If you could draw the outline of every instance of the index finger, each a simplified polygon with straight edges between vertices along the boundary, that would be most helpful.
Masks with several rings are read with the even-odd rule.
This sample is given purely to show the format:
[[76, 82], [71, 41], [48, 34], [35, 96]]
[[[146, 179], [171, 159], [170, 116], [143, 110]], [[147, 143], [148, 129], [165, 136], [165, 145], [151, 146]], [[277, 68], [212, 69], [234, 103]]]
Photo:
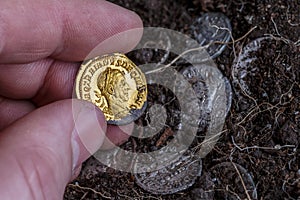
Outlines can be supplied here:
[[[35, 61], [46, 57], [50, 57], [66, 61], [82, 61], [90, 51], [100, 43], [110, 37], [118, 33], [132, 29], [142, 27], [141, 19], [134, 13], [106, 1], [92, 0], [77, 0], [67, 1], [55, 0], [51, 1], [37, 0], [18, 1], [16, 0], [5, 0], [0, 2], [0, 63], [22, 63]], [[136, 45], [142, 34], [139, 28], [134, 34], [125, 35], [126, 39], [118, 37], [115, 38], [120, 41], [121, 46], [110, 48], [110, 51], [128, 51]]]

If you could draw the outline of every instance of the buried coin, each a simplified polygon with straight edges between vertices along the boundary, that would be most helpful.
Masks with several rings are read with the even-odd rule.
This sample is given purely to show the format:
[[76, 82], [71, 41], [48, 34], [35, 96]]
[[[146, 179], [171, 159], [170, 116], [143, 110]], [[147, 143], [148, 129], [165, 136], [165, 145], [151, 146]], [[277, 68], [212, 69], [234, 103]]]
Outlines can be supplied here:
[[[210, 44], [206, 50], [211, 57], [213, 59], [220, 55], [223, 51], [225, 48], [225, 43], [227, 43], [230, 39], [230, 33], [232, 29], [231, 26], [230, 21], [224, 14], [215, 12], [211, 12], [213, 13], [206, 13], [196, 20], [196, 21], [191, 27], [192, 30], [197, 41], [203, 46]], [[212, 42], [218, 42], [218, 44], [214, 43]]]
[[[199, 120], [199, 127], [198, 132], [200, 132], [204, 130], [208, 125], [210, 120], [211, 106], [209, 106], [213, 100], [214, 97], [211, 97], [208, 92], [208, 87], [206, 83], [204, 78], [205, 74], [201, 71], [201, 67], [198, 66], [198, 67], [191, 65], [182, 69], [180, 72], [184, 77], [191, 85], [199, 101], [199, 103], [201, 114]], [[232, 91], [231, 86], [229, 81], [226, 77], [222, 75], [220, 78], [224, 80], [225, 90], [226, 109], [224, 117], [226, 117], [226, 116], [230, 110], [232, 101]]]
[[[178, 159], [166, 166], [158, 170], [153, 171], [149, 172], [137, 173], [135, 175], [135, 181], [140, 187], [149, 192], [155, 194], [172, 194], [186, 189], [192, 186], [195, 182], [197, 178], [201, 175], [202, 169], [202, 163], [201, 159], [192, 152], [188, 150]], [[134, 168], [139, 168], [140, 161], [136, 161]]]
[[238, 57], [236, 57], [232, 66], [232, 74], [234, 91], [239, 99], [239, 101], [243, 101], [247, 99], [255, 100], [255, 104], [259, 104], [263, 102], [268, 102], [275, 105], [278, 104], [283, 105], [287, 102], [292, 101], [293, 97], [293, 94], [297, 94], [296, 90], [298, 90], [292, 86], [296, 83], [299, 83], [300, 76], [297, 72], [300, 62], [299, 56], [300, 50], [292, 41], [275, 39], [270, 36], [264, 36], [256, 39], [250, 42], [243, 48]]
[[210, 176], [214, 185], [214, 198], [217, 199], [257, 199], [257, 193], [256, 186], [251, 175], [245, 168], [238, 164], [231, 162], [224, 162], [213, 166], [210, 170]]
[[142, 114], [146, 107], [147, 89], [147, 83], [144, 75], [136, 65], [124, 55], [119, 53], [116, 53], [107, 55], [95, 57], [83, 62], [76, 77], [75, 90], [76, 96], [77, 98], [89, 101], [93, 103], [102, 110], [109, 124], [120, 125], [125, 125], [137, 119]]

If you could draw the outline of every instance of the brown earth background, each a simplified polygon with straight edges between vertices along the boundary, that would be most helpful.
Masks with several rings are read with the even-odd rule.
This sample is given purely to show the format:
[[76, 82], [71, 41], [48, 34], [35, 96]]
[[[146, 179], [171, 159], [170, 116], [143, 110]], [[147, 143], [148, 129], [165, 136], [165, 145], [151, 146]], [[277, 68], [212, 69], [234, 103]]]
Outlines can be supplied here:
[[[214, 148], [202, 161], [202, 174], [192, 187], [174, 194], [164, 195], [158, 195], [152, 194], [140, 188], [135, 182], [135, 178], [132, 174], [119, 172], [112, 170], [101, 172], [101, 166], [92, 158], [85, 164], [79, 177], [67, 186], [64, 198], [70, 200], [89, 199], [93, 200], [100, 199], [249, 199], [256, 199], [244, 189], [248, 187], [247, 181], [241, 181], [242, 174], [233, 170], [213, 172], [215, 166], [223, 163], [225, 170], [228, 163], [232, 162], [242, 166], [253, 179], [257, 192], [257, 199], [300, 199], [300, 156], [299, 152], [300, 136], [300, 28], [300, 1], [292, 0], [281, 1], [269, 0], [261, 1], [217, 0], [110, 0], [113, 2], [136, 12], [141, 16], [145, 27], [162, 27], [175, 30], [193, 37], [190, 27], [201, 14], [208, 12], [222, 12], [230, 19], [232, 27], [232, 35], [236, 42], [228, 45], [223, 53], [215, 59], [218, 67], [231, 83], [233, 82], [232, 71], [233, 61], [244, 46], [255, 39], [268, 34], [275, 38], [280, 42], [289, 41], [294, 47], [292, 51], [288, 48], [274, 47], [266, 47], [256, 54], [263, 58], [256, 62], [259, 73], [255, 73], [246, 81], [253, 94], [250, 98], [242, 94], [237, 94], [233, 89], [232, 105], [224, 126], [223, 133]], [[217, 173], [221, 181], [217, 184], [212, 180], [212, 175]], [[282, 70], [284, 65], [290, 65], [289, 71]]]

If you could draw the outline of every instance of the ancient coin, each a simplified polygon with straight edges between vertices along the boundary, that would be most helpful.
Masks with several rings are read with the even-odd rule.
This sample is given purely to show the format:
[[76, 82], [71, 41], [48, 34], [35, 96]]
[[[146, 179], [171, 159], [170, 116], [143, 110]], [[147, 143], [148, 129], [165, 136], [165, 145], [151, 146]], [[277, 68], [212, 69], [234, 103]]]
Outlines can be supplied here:
[[81, 66], [77, 75], [75, 87], [76, 98], [89, 101], [98, 106], [103, 112], [109, 124], [122, 125], [127, 124], [137, 119], [142, 113], [146, 106], [147, 90], [147, 83], [144, 75], [136, 65], [124, 55], [119, 53], [116, 53], [103, 56], [100, 56], [84, 61]]
[[294, 83], [299, 83], [300, 77], [296, 70], [299, 68], [299, 57], [300, 49], [292, 41], [275, 39], [271, 37], [261, 37], [250, 42], [243, 48], [238, 57], [235, 58], [232, 68], [233, 87], [236, 94], [241, 100], [248, 98], [257, 101], [256, 103], [268, 102], [274, 105], [280, 103], [281, 105], [292, 100], [292, 94], [297, 94], [297, 90], [293, 87]]
[[[230, 21], [224, 14], [215, 12], [210, 12], [212, 13], [206, 13], [199, 17], [191, 27], [192, 30], [195, 38], [200, 44], [200, 45], [204, 46], [211, 43], [212, 41], [212, 44], [206, 49], [208, 53], [213, 59], [220, 55], [223, 51], [225, 49], [225, 45], [224, 43], [228, 42], [230, 39], [230, 33], [232, 29], [231, 26]], [[218, 43], [213, 43], [213, 42], [217, 42]]]
[[[139, 186], [145, 190], [154, 194], [170, 194], [178, 192], [188, 188], [194, 184], [198, 176], [200, 176], [202, 169], [202, 164], [201, 159], [197, 156], [191, 151], [186, 151], [180, 158], [173, 162], [169, 165], [158, 170], [150, 172], [138, 173], [135, 174], [136, 182]], [[135, 165], [135, 167], [139, 167], [138, 162]]]
[[258, 71], [258, 66], [253, 66], [253, 62], [258, 59], [257, 55], [256, 55], [258, 50], [262, 47], [262, 42], [270, 40], [270, 38], [266, 37], [261, 37], [263, 38], [258, 38], [252, 41], [244, 47], [239, 55], [234, 61], [233, 68], [232, 66], [233, 71], [232, 76], [233, 74], [233, 85], [236, 92], [239, 92], [238, 88], [242, 88], [240, 89], [247, 95], [252, 95], [252, 94], [249, 87], [248, 86], [246, 81], [246, 77], [253, 74], [257, 71]]
[[140, 43], [140, 46], [136, 50], [129, 53], [128, 56], [134, 59], [135, 63], [139, 64], [154, 63], [161, 64], [165, 63], [168, 58], [170, 54], [171, 45], [171, 40], [167, 32], [165, 32], [159, 29], [153, 29], [150, 34], [144, 35]]
[[211, 177], [215, 186], [214, 198], [217, 199], [247, 199], [247, 197], [251, 197], [251, 199], [257, 199], [257, 192], [256, 187], [251, 175], [245, 168], [238, 164], [231, 162], [224, 162], [213, 166], [210, 170]]
[[[209, 108], [209, 101], [211, 101], [211, 98], [208, 93], [208, 89], [206, 84], [204, 80], [204, 75], [206, 74], [201, 73], [200, 68], [191, 65], [184, 68], [180, 71], [186, 79], [191, 84], [193, 89], [199, 100], [199, 104], [201, 113], [199, 121], [199, 130], [197, 131], [203, 131], [208, 124], [209, 123], [211, 108]], [[226, 99], [226, 112], [225, 116], [227, 115], [231, 107], [232, 97], [232, 91], [230, 83], [228, 79], [224, 76], [222, 76], [223, 81], [224, 80]]]

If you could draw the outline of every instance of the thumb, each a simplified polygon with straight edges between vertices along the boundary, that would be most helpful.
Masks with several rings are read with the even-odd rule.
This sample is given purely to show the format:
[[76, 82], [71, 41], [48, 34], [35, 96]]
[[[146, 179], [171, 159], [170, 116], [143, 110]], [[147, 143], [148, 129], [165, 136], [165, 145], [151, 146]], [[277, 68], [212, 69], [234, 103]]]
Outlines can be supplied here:
[[105, 119], [102, 112], [89, 103], [77, 100], [64, 100], [46, 106], [36, 110], [18, 121], [0, 133], [0, 189], [1, 199], [19, 199], [21, 195], [23, 199], [62, 199], [66, 185], [72, 178], [83, 161], [89, 157], [91, 153], [95, 153], [102, 144], [104, 140], [106, 129]]

